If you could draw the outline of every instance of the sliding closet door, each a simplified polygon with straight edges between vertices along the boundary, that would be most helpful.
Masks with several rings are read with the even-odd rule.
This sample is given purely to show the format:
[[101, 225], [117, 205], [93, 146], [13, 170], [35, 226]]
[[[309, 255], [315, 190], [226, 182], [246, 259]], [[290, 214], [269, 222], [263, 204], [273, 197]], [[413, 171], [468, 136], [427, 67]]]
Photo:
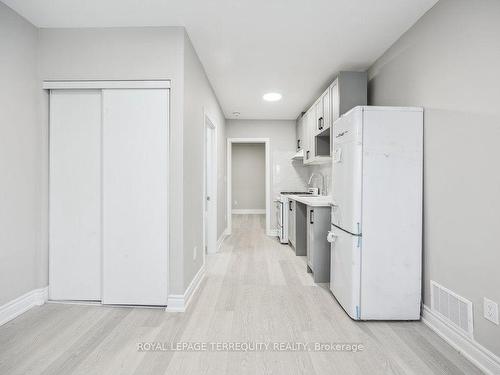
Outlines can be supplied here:
[[50, 204], [49, 212], [50, 220], [49, 261], [49, 298], [53, 300], [101, 300], [101, 150], [101, 92], [96, 90], [52, 90], [50, 94]]
[[108, 304], [165, 305], [167, 300], [168, 212], [167, 202], [168, 184], [168, 89], [120, 89], [118, 90], [103, 90], [103, 289], [102, 302]]

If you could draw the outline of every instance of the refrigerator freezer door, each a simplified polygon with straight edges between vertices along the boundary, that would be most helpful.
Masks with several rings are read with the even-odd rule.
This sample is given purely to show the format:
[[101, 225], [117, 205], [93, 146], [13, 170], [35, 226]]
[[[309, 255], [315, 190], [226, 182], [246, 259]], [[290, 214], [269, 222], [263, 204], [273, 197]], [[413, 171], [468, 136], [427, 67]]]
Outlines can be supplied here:
[[334, 133], [334, 149], [332, 181], [332, 194], [335, 205], [332, 210], [332, 224], [349, 232], [355, 234], [361, 234], [361, 212], [362, 190], [362, 118], [363, 114], [362, 109], [357, 109], [352, 111], [335, 122]]
[[360, 271], [361, 273], [360, 264], [361, 252], [359, 236], [355, 236], [332, 226], [330, 233], [331, 242], [330, 289], [338, 301], [351, 318], [356, 319], [360, 319]]

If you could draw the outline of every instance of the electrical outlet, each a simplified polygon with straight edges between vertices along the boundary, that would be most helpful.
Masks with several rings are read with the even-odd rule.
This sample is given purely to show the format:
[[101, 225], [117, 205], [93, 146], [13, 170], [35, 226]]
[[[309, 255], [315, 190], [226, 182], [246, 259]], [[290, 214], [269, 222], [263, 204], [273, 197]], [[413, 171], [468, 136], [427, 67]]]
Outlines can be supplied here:
[[197, 257], [197, 249], [196, 245], [193, 249], [193, 261], [195, 261]]
[[498, 325], [499, 325], [499, 321], [498, 304], [495, 302], [486, 298], [484, 298], [484, 302], [483, 309], [484, 318]]

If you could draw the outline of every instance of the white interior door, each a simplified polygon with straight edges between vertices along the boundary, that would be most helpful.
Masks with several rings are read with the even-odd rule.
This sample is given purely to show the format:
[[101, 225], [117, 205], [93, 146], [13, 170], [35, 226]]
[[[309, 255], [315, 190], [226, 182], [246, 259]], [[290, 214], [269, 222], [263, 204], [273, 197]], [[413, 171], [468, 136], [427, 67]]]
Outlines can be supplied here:
[[117, 89], [115, 90], [103, 90], [103, 271], [102, 302], [108, 304], [167, 305], [168, 252], [168, 118], [169, 91], [165, 89]]
[[97, 90], [51, 90], [50, 95], [50, 159], [49, 258], [49, 299], [54, 300], [101, 300], [101, 92]]
[[216, 185], [216, 160], [215, 155], [216, 149], [215, 132], [215, 128], [208, 118], [206, 118], [205, 130], [205, 139], [206, 143], [205, 150], [206, 151], [205, 158], [205, 221], [204, 236], [206, 251], [208, 253], [216, 253], [217, 232], [216, 197], [217, 192]]

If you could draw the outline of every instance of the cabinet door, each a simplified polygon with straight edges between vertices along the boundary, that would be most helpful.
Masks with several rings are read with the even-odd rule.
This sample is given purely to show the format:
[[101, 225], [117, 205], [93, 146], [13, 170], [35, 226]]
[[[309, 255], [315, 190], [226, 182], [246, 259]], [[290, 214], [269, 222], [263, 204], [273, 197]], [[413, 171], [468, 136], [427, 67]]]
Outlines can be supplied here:
[[288, 225], [289, 233], [289, 242], [293, 245], [295, 246], [295, 217], [294, 213], [295, 209], [295, 201], [289, 199]]
[[304, 116], [301, 116], [298, 120], [296, 126], [296, 147], [297, 151], [301, 150], [303, 147], [303, 124]]
[[330, 124], [332, 125], [339, 117], [339, 93], [338, 80], [335, 80], [330, 87], [329, 93], [330, 109], [331, 113], [330, 114]]
[[316, 126], [317, 122], [316, 111], [315, 113], [316, 108], [314, 107], [313, 107], [311, 112], [309, 124], [308, 140], [309, 150], [310, 151], [309, 156], [309, 161], [310, 163], [314, 162], [315, 158], [315, 144]]
[[313, 129], [311, 126], [311, 119], [314, 123], [313, 113], [312, 109], [309, 109], [304, 116], [303, 125], [303, 133], [304, 155], [304, 164], [310, 164], [311, 160], [313, 154], [311, 148], [312, 144], [311, 133], [313, 133]]
[[168, 254], [168, 141], [168, 113], [169, 91], [163, 89], [139, 90], [119, 89], [121, 90], [103, 90], [103, 262], [103, 289], [102, 302], [106, 304], [167, 305]]
[[322, 101], [323, 115], [324, 118], [322, 126], [319, 130], [322, 131], [329, 128], [331, 124], [331, 108], [330, 91], [328, 88], [322, 97]]
[[314, 272], [313, 264], [314, 254], [314, 209], [309, 207], [307, 207], [307, 262], [310, 269]]
[[97, 90], [51, 90], [50, 95], [50, 149], [49, 238], [49, 299], [54, 300], [101, 300], [101, 92]]
[[314, 127], [314, 132], [312, 133], [317, 134], [324, 126], [324, 119], [323, 102], [322, 97], [320, 97], [314, 106], [315, 110], [315, 117], [316, 119]]

